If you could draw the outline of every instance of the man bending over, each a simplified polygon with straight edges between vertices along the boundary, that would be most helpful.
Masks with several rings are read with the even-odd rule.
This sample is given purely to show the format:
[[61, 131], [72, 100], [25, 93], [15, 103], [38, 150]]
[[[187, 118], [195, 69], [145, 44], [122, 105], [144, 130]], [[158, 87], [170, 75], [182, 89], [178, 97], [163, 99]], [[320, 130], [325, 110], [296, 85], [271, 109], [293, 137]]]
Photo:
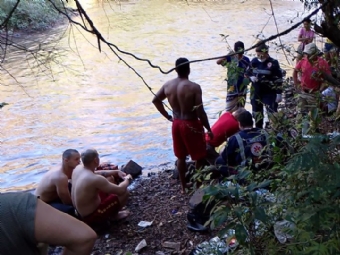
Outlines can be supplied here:
[[[102, 223], [108, 220], [118, 220], [128, 216], [128, 211], [120, 211], [126, 204], [129, 194], [127, 188], [132, 179], [131, 175], [127, 175], [119, 170], [106, 170], [96, 171], [96, 169], [99, 165], [100, 161], [98, 152], [94, 149], [88, 149], [80, 155], [84, 166], [79, 166], [73, 171], [72, 178], [72, 190], [71, 194], [73, 203], [79, 215], [78, 216], [86, 223], [92, 226], [98, 223]], [[119, 184], [115, 184], [120, 178], [124, 180]]]
[[62, 159], [62, 165], [45, 173], [37, 187], [35, 194], [40, 197], [41, 200], [49, 204], [55, 208], [59, 210], [69, 214], [74, 215], [74, 210], [69, 189], [69, 181], [71, 178], [72, 173], [76, 166], [80, 164], [80, 155], [78, 151], [73, 149], [69, 149], [63, 152]]

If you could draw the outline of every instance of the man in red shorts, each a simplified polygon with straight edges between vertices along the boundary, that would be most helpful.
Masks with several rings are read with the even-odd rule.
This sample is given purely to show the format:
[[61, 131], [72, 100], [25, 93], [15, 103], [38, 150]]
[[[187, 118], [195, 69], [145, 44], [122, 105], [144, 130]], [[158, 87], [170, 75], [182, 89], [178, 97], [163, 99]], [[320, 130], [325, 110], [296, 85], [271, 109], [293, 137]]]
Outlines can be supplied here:
[[[176, 70], [178, 77], [165, 83], [157, 93], [152, 102], [161, 114], [168, 120], [173, 122], [172, 128], [173, 146], [175, 155], [178, 159], [177, 164], [182, 189], [182, 193], [184, 193], [186, 188], [191, 184], [186, 183], [185, 174], [187, 170], [186, 161], [186, 156], [190, 155], [192, 160], [196, 161], [196, 169], [203, 167], [205, 163], [206, 151], [206, 145], [205, 140], [204, 127], [206, 128], [211, 139], [213, 139], [213, 135], [211, 131], [207, 116], [203, 106], [201, 86], [189, 80], [190, 68], [188, 59], [184, 58], [179, 58], [176, 62]], [[162, 102], [166, 97], [173, 110], [173, 117], [166, 111]]]
[[[88, 149], [80, 155], [84, 166], [79, 166], [73, 171], [72, 178], [72, 190], [71, 194], [73, 203], [81, 219], [90, 226], [110, 220], [118, 220], [128, 216], [128, 211], [120, 211], [126, 204], [129, 194], [127, 188], [132, 178], [131, 176], [126, 174], [119, 170], [102, 170], [96, 171], [96, 169], [99, 165], [100, 161], [98, 152], [93, 149]], [[116, 184], [119, 179], [124, 179], [120, 184]]]

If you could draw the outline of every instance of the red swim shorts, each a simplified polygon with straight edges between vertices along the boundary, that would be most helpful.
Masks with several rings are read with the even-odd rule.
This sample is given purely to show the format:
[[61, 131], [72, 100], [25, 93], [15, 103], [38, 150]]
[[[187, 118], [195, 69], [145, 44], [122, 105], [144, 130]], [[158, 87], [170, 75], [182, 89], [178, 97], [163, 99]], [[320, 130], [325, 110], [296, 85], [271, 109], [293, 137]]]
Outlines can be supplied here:
[[192, 160], [198, 160], [206, 157], [206, 146], [204, 130], [201, 121], [197, 120], [186, 120], [174, 119], [172, 127], [172, 132], [174, 153], [177, 158], [184, 159], [188, 155], [190, 155]]
[[117, 195], [113, 194], [107, 194], [99, 191], [99, 195], [101, 199], [101, 202], [96, 210], [91, 214], [83, 218], [84, 222], [90, 225], [95, 223], [99, 223], [107, 220], [111, 217], [115, 216], [119, 211], [121, 208], [119, 200]]

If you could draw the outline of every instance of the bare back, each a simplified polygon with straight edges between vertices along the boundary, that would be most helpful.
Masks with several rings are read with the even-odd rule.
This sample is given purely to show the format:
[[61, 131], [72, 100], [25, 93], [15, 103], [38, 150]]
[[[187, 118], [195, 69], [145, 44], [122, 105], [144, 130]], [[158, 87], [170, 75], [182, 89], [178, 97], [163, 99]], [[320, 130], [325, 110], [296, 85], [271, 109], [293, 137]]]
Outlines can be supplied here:
[[90, 170], [83, 167], [83, 166], [79, 166], [74, 169], [72, 176], [72, 191], [71, 193], [73, 204], [81, 216], [84, 217], [90, 214], [97, 209], [101, 201], [98, 191], [97, 186], [97, 179], [103, 177], [94, 173]]
[[197, 119], [198, 115], [195, 106], [198, 106], [202, 104], [202, 94], [200, 86], [198, 84], [194, 83], [187, 79], [183, 78], [176, 78], [171, 80], [164, 84], [164, 92], [173, 110], [174, 118], [186, 120]]
[[40, 197], [41, 200], [47, 203], [54, 202], [52, 201], [60, 200], [58, 193], [58, 189], [57, 186], [61, 183], [65, 183], [66, 187], [68, 183], [68, 178], [66, 174], [64, 174], [61, 167], [59, 167], [59, 168], [51, 170], [44, 174], [44, 175], [39, 183], [37, 188], [35, 192], [36, 195]]

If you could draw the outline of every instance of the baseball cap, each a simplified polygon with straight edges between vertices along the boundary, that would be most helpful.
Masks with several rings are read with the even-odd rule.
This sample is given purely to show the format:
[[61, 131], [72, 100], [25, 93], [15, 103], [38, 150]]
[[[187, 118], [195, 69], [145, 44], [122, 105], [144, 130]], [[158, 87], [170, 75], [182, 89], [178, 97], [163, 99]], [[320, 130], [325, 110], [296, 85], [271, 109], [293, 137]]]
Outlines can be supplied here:
[[306, 45], [305, 46], [303, 53], [305, 53], [309, 55], [314, 55], [319, 53], [319, 49], [317, 47], [315, 43], [310, 43]]

